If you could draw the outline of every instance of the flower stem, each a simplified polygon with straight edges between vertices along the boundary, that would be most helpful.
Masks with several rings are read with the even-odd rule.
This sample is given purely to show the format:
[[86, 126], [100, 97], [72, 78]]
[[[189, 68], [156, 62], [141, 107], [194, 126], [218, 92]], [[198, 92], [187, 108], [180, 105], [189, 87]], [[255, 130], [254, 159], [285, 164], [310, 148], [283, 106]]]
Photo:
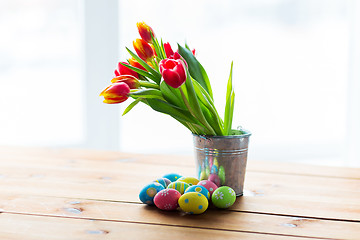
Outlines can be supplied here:
[[197, 119], [198, 119], [200, 123], [204, 125], [204, 127], [208, 130], [211, 135], [216, 135], [215, 131], [212, 128], [207, 122], [204, 118], [205, 121], [201, 121], [204, 119], [199, 119], [197, 115], [195, 114], [186, 97], [183, 91], [180, 86], [180, 88], [179, 89], [183, 100], [186, 106], [191, 114], [192, 115]]
[[159, 85], [157, 85], [157, 84], [145, 81], [138, 81], [140, 82], [140, 86], [148, 88], [151, 88], [160, 89]]

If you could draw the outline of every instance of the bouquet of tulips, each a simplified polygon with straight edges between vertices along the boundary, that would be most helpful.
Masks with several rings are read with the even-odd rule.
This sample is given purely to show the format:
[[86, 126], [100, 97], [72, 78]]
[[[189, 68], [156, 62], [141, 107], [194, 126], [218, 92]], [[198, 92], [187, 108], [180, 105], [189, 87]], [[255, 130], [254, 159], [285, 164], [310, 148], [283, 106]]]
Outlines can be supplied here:
[[140, 102], [144, 103], [154, 110], [171, 116], [195, 134], [200, 135], [217, 136], [238, 135], [242, 134], [242, 130], [237, 130], [231, 129], [233, 116], [234, 102], [235, 95], [232, 84], [232, 65], [231, 63], [230, 75], [227, 84], [226, 102], [224, 120], [220, 117], [215, 107], [211, 87], [207, 73], [195, 56], [195, 50], [191, 51], [186, 43], [184, 47], [178, 44], [178, 50], [174, 52], [170, 44], [158, 39], [151, 27], [143, 22], [136, 24], [141, 38], [132, 42], [136, 53], [126, 48], [131, 57], [127, 62], [119, 62], [118, 67], [115, 71], [115, 76], [111, 81], [111, 85], [104, 89], [100, 95], [105, 98], [104, 103], [112, 104], [117, 103], [121, 103], [132, 97], [133, 100], [124, 111], [123, 116], [127, 113]]

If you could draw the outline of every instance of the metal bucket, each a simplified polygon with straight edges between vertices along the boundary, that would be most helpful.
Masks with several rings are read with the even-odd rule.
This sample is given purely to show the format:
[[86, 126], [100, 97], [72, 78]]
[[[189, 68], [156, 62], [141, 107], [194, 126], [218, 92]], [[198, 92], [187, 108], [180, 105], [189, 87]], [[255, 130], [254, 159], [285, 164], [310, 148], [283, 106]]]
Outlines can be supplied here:
[[221, 185], [228, 186], [234, 189], [237, 196], [243, 196], [243, 187], [246, 168], [249, 138], [252, 134], [247, 131], [242, 131], [245, 133], [241, 135], [221, 136], [215, 136], [193, 135], [196, 163], [198, 176], [200, 180], [205, 180], [210, 179], [215, 182], [217, 182]]

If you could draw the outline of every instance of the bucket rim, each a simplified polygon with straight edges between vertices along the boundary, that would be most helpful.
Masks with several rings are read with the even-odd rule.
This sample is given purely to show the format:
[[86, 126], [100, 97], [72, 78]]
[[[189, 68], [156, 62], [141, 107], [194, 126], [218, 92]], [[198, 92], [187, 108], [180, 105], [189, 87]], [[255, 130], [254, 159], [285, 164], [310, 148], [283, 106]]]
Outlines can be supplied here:
[[252, 134], [251, 132], [245, 129], [241, 129], [244, 133], [240, 135], [235, 135], [219, 136], [215, 136], [203, 135], [199, 135], [192, 133], [193, 137], [198, 137], [208, 139], [214, 138], [219, 139], [223, 138], [224, 139], [229, 139], [242, 138], [246, 138], [251, 136]]

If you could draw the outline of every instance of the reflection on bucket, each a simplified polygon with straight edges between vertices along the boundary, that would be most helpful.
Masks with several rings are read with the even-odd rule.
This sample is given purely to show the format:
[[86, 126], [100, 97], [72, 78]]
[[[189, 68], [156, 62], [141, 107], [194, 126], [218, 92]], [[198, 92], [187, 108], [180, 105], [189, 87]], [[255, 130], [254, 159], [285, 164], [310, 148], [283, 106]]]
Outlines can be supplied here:
[[233, 188], [238, 196], [243, 195], [243, 187], [246, 167], [248, 146], [250, 134], [249, 131], [242, 135], [224, 136], [209, 136], [193, 135], [197, 170], [199, 179], [202, 180], [210, 180], [214, 182], [218, 185], [224, 185]]

